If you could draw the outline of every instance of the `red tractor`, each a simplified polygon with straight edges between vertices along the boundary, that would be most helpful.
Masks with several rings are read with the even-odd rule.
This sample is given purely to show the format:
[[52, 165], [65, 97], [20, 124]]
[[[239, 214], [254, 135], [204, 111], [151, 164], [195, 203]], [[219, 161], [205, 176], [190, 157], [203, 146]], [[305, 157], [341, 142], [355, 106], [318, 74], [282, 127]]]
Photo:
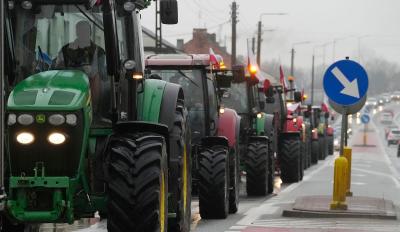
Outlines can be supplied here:
[[216, 85], [215, 73], [224, 67], [222, 59], [214, 54], [208, 55], [188, 55], [184, 54], [170, 55], [150, 55], [146, 60], [147, 78], [160, 79], [182, 86], [185, 97], [185, 105], [188, 111], [188, 117], [191, 135], [191, 147], [193, 174], [193, 190], [199, 194], [199, 200], [200, 214], [202, 218], [226, 218], [228, 214], [237, 212], [239, 200], [239, 142], [240, 118], [234, 110], [227, 108], [221, 108], [220, 101]]
[[[294, 92], [293, 88], [285, 90], [283, 86], [279, 84], [280, 85], [271, 85], [269, 89], [266, 92], [266, 113], [273, 114], [274, 116], [274, 126], [268, 134], [272, 134], [273, 149], [277, 155], [277, 162], [279, 169], [282, 182], [288, 183], [301, 181], [304, 173], [303, 162], [304, 151], [303, 130], [303, 118], [301, 115], [301, 108], [299, 103], [302, 101], [301, 92]], [[286, 98], [286, 93], [291, 93], [288, 100]]]

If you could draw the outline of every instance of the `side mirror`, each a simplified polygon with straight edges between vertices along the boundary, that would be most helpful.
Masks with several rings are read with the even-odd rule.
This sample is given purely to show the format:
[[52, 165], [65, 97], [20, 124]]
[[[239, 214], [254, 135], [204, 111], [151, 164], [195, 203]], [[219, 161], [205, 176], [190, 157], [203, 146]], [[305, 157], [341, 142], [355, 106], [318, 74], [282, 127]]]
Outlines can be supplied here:
[[274, 88], [272, 86], [268, 86], [270, 87], [266, 89], [264, 93], [265, 93], [266, 99], [266, 103], [270, 103], [270, 104], [275, 102], [274, 93]]
[[298, 91], [294, 92], [294, 101], [298, 103], [298, 102], [302, 102], [303, 98], [302, 100], [302, 93]]
[[223, 74], [221, 74], [217, 73], [216, 76], [216, 83], [218, 88], [230, 88], [232, 83], [233, 77], [229, 75]]
[[160, 6], [161, 18], [161, 22], [164, 24], [177, 24], [178, 22], [178, 7], [177, 0], [160, 0]]

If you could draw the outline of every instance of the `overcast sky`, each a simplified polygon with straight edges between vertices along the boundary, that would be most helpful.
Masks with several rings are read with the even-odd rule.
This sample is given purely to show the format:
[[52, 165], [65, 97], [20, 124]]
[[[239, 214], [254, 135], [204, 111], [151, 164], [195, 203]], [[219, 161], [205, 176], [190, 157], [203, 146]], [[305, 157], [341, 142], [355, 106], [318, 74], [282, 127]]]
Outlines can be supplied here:
[[[262, 44], [262, 61], [276, 59], [286, 65], [290, 65], [290, 50], [294, 43], [310, 40], [311, 44], [295, 45], [296, 53], [295, 66], [309, 68], [311, 64], [311, 56], [314, 49], [317, 57], [317, 63], [323, 63], [323, 48], [320, 44], [329, 43], [325, 48], [325, 57], [327, 66], [333, 62], [333, 40], [337, 38], [335, 53], [336, 60], [349, 56], [358, 61], [359, 41], [363, 60], [373, 56], [382, 57], [390, 61], [400, 63], [400, 0], [394, 0], [249, 0], [236, 0], [239, 7], [238, 40], [237, 45], [238, 55], [246, 53], [246, 40], [255, 35], [257, 23], [262, 13], [274, 13], [283, 12], [289, 14], [285, 16], [264, 16], [262, 20], [264, 30], [275, 30], [263, 32], [264, 40]], [[163, 37], [174, 44], [178, 38], [183, 38], [186, 42], [192, 38], [192, 28], [197, 27], [208, 28], [210, 32], [216, 32], [222, 44], [227, 43], [229, 50], [231, 41], [230, 6], [233, 0], [178, 0], [179, 8], [179, 24], [172, 26], [163, 26]], [[143, 25], [154, 30], [154, 6], [142, 13]]]

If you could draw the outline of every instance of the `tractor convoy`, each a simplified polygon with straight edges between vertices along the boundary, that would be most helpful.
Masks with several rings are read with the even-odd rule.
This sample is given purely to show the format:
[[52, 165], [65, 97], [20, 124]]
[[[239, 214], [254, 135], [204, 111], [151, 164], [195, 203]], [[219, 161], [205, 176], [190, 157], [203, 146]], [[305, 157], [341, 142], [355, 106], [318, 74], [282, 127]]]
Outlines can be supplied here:
[[[150, 0], [11, 0], [0, 2], [1, 81], [0, 86], [1, 101], [0, 148], [0, 232], [17, 232], [28, 231], [41, 223], [71, 223], [82, 218], [91, 218], [98, 213], [102, 219], [107, 219], [107, 229], [111, 232], [171, 231], [190, 232], [192, 193], [198, 195], [201, 218], [207, 219], [222, 219], [238, 211], [240, 186], [245, 183], [248, 196], [264, 196], [273, 192], [276, 172], [284, 183], [298, 182], [303, 178], [304, 170], [333, 152], [333, 130], [328, 124], [330, 115], [326, 107], [305, 105], [303, 95], [294, 88], [294, 79], [289, 79], [289, 87], [264, 79], [250, 58], [248, 65], [233, 65], [231, 69], [226, 68], [221, 57], [210, 50], [210, 54], [157, 54], [144, 57], [139, 13], [151, 4]], [[161, 21], [166, 24], [176, 24], [178, 20], [177, 0], [160, 0]], [[240, 178], [245, 173], [245, 181]]]

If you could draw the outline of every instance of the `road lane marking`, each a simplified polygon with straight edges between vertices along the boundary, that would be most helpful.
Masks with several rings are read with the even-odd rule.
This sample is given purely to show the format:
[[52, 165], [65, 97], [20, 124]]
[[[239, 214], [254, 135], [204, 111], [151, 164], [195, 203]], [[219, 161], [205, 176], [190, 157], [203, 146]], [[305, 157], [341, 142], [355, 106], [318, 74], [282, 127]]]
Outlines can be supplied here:
[[[375, 175], [385, 177], [392, 180], [395, 183], [396, 187], [396, 188], [400, 188], [400, 184], [399, 180], [392, 175], [374, 171], [362, 169], [352, 167], [353, 172], [354, 171], [357, 171], [367, 173], [373, 175]], [[353, 182], [352, 183], [353, 185]]]

